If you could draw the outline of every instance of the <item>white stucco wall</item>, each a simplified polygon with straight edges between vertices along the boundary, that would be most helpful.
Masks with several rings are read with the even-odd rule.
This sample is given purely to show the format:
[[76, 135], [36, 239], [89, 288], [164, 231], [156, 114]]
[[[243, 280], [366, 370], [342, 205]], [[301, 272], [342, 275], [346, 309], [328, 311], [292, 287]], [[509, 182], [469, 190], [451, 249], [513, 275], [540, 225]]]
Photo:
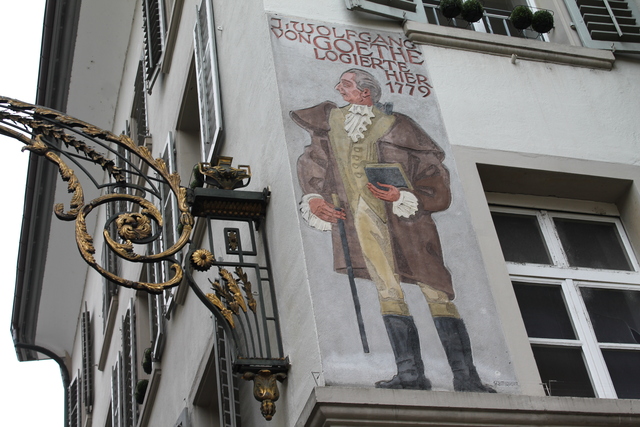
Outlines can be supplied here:
[[[380, 31], [402, 31], [397, 23], [347, 11], [343, 1], [276, 0], [229, 2], [214, 0], [226, 135], [221, 154], [234, 157], [234, 164], [250, 164], [254, 175], [249, 190], [258, 191], [270, 186], [272, 193], [267, 222], [285, 352], [293, 363], [287, 380], [282, 386], [276, 417], [270, 425], [294, 425], [314, 385], [324, 385], [324, 376], [313, 377], [324, 369], [318, 340], [334, 331], [317, 323], [318, 311], [330, 304], [331, 295], [318, 295], [313, 300], [308, 275], [321, 273], [306, 270], [317, 254], [303, 251], [303, 232], [294, 184], [297, 180], [285, 142], [285, 128], [268, 25], [268, 12], [370, 28]], [[534, 156], [555, 156], [636, 165], [639, 156], [640, 132], [637, 123], [640, 88], [636, 83], [640, 65], [636, 60], [619, 57], [611, 72], [521, 60], [512, 65], [509, 58], [423, 45], [426, 68], [437, 95], [444, 126], [442, 131], [452, 146], [519, 152]], [[135, 72], [142, 53], [141, 3], [84, 1], [69, 99], [69, 114], [120, 133], [131, 112]], [[209, 314], [190, 291], [183, 305], [177, 307], [168, 328], [161, 384], [149, 425], [167, 425], [173, 422], [185, 406], [195, 410], [186, 397], [193, 394], [212, 327]], [[155, 156], [159, 156], [170, 131], [174, 131], [193, 53], [192, 32], [198, 0], [185, 0], [170, 72], [159, 77], [148, 100], [149, 124]], [[105, 370], [96, 374], [96, 399], [94, 425], [103, 425], [107, 416], [111, 370], [120, 341], [118, 326], [133, 291], [122, 292], [121, 302]], [[96, 359], [100, 348], [102, 279], [91, 271], [86, 277], [85, 293], [75, 292], [75, 302], [88, 301], [94, 320]], [[245, 425], [267, 425], [258, 412], [258, 403], [249, 397], [242, 400]], [[46, 270], [56, 283], [71, 275], [69, 269]], [[178, 145], [178, 155], [195, 163], [193, 148]], [[76, 337], [71, 373], [79, 367], [79, 345]], [[42, 322], [38, 334], [52, 334], [46, 328], [60, 328], [60, 324]], [[376, 293], [366, 292], [362, 299], [375, 303]], [[181, 172], [183, 184], [187, 184], [189, 171], [185, 166]], [[425, 321], [421, 327], [435, 337], [433, 327]], [[250, 394], [250, 383], [242, 383], [243, 397]], [[100, 19], [113, 13], [112, 8], [120, 13], [112, 20]], [[51, 252], [52, 261], [69, 254]], [[387, 345], [379, 333], [375, 346]], [[453, 154], [448, 152], [447, 162], [456, 162]], [[49, 301], [53, 294], [43, 293], [43, 301]], [[473, 305], [473, 295], [461, 304]], [[72, 277], [85, 276], [84, 267]], [[368, 321], [383, 325], [372, 316]], [[114, 31], [114, 22], [118, 22], [120, 31]], [[376, 364], [387, 366], [389, 359]]]

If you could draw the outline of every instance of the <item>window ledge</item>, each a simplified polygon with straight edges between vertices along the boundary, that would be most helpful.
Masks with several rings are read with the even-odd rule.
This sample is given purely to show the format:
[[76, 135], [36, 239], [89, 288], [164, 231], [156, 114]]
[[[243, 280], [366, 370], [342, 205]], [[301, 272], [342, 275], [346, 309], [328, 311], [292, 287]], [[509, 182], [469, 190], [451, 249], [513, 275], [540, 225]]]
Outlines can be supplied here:
[[162, 372], [159, 364], [153, 362], [153, 369], [150, 376], [144, 400], [139, 409], [139, 415], [137, 427], [144, 427], [148, 426], [159, 385]]
[[405, 34], [410, 40], [418, 44], [426, 44], [504, 56], [516, 55], [520, 59], [524, 59], [590, 68], [595, 68], [608, 70], [612, 69], [615, 57], [611, 51], [594, 49], [553, 43], [542, 42], [538, 40], [526, 39], [479, 32], [412, 21], [406, 21], [403, 26]]
[[493, 426], [526, 426], [530, 427], [590, 426], [614, 424], [618, 426], [638, 426], [640, 421], [640, 402], [636, 400], [531, 396], [481, 393], [400, 390], [390, 390], [371, 388], [316, 387], [311, 394], [295, 426], [316, 427], [327, 427], [351, 425], [379, 427], [405, 425], [431, 427], [438, 425]]
[[112, 337], [119, 305], [118, 298], [118, 294], [112, 296], [111, 302], [109, 308], [105, 325], [104, 333], [101, 351], [100, 353], [97, 367], [99, 371], [104, 371], [108, 355], [108, 353]]

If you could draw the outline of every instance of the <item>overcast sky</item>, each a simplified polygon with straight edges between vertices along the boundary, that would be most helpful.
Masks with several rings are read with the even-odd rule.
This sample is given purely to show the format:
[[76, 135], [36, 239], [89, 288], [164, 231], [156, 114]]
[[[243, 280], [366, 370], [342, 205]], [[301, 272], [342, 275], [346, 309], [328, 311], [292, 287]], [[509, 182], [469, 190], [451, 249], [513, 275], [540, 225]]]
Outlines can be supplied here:
[[[0, 218], [3, 229], [3, 239], [0, 248], [0, 266], [3, 278], [0, 288], [0, 366], [4, 392], [0, 401], [4, 420], [1, 425], [14, 426], [63, 426], [64, 402], [62, 382], [58, 365], [51, 360], [34, 362], [18, 362], [11, 337], [10, 328], [15, 278], [17, 252], [20, 233], [28, 153], [20, 151], [22, 144], [15, 140], [0, 137], [0, 182], [2, 186], [2, 200]], [[28, 102], [35, 102], [41, 35], [45, 0], [0, 0], [0, 15], [2, 42], [0, 49], [0, 95], [16, 98]]]

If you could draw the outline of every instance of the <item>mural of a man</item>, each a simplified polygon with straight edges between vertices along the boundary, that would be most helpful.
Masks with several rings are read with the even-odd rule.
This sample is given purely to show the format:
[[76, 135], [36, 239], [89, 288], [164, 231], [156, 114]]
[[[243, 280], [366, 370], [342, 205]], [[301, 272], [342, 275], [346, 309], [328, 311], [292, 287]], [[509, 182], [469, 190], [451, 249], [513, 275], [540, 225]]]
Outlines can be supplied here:
[[[290, 112], [292, 120], [311, 134], [311, 141], [297, 161], [298, 177], [304, 194], [301, 203], [302, 216], [312, 228], [332, 232], [335, 271], [346, 273], [347, 267], [338, 227], [332, 225], [342, 219], [346, 231], [351, 263], [355, 277], [372, 280], [377, 289], [381, 312], [397, 365], [397, 373], [390, 380], [378, 381], [375, 387], [399, 389], [431, 389], [431, 383], [424, 374], [418, 331], [404, 298], [401, 282], [418, 285], [426, 299], [454, 377], [453, 384], [456, 391], [495, 392], [482, 383], [474, 365], [469, 337], [465, 325], [452, 301], [455, 297], [450, 273], [444, 264], [438, 232], [430, 214], [448, 209], [451, 199], [448, 170], [443, 164], [444, 152], [412, 119], [402, 114], [390, 112], [388, 107], [379, 103], [382, 92], [380, 85], [373, 75], [360, 69], [350, 69], [343, 73], [335, 88], [348, 104], [342, 107], [327, 101], [313, 107]], [[408, 181], [405, 186], [398, 187], [380, 182], [369, 183], [365, 166], [391, 165], [401, 171]]]

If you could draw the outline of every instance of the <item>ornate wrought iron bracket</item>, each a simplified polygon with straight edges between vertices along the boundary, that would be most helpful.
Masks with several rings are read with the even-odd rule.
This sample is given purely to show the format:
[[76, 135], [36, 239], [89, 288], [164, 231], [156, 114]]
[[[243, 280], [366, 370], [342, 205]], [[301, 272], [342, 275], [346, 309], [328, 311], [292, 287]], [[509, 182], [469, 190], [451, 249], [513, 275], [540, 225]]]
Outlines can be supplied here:
[[[228, 336], [234, 337], [234, 347], [233, 371], [242, 374], [242, 379], [254, 381], [254, 397], [261, 402], [261, 411], [266, 420], [271, 420], [276, 410], [275, 403], [279, 396], [277, 381], [285, 381], [290, 362], [283, 354], [268, 248], [267, 235], [264, 225], [265, 211], [270, 198], [269, 190], [265, 189], [261, 192], [237, 191], [207, 188], [195, 188], [189, 192], [188, 198], [192, 206], [192, 214], [207, 222], [209, 249], [200, 248], [190, 251], [188, 257], [194, 270], [206, 276], [211, 286], [209, 292], [204, 292], [198, 284], [204, 282], [194, 277], [194, 273], [188, 268], [186, 276], [193, 290], [214, 315]], [[207, 273], [217, 266], [217, 276], [213, 281]], [[256, 233], [261, 228], [261, 234]]]
[[[0, 133], [24, 143], [25, 149], [44, 157], [56, 165], [72, 196], [67, 210], [59, 203], [53, 209], [58, 219], [75, 222], [75, 239], [81, 256], [87, 264], [111, 282], [121, 286], [156, 293], [177, 285], [185, 278], [198, 297], [212, 313], [230, 341], [234, 372], [254, 382], [254, 396], [260, 401], [263, 416], [269, 421], [275, 412], [275, 402], [279, 396], [277, 382], [285, 379], [289, 363], [283, 351], [264, 220], [270, 192], [266, 189], [262, 192], [232, 191], [250, 184], [251, 172], [249, 166], [231, 167], [231, 158], [222, 157], [216, 167], [203, 162], [194, 168], [195, 179], [189, 189], [181, 185], [179, 173], [169, 171], [164, 159], [154, 159], [146, 147], [137, 145], [128, 135], [117, 135], [56, 111], [0, 96]], [[159, 283], [150, 283], [121, 277], [121, 273], [98, 261], [93, 237], [87, 230], [86, 217], [103, 206], [107, 211], [107, 219], [102, 233], [103, 249], [126, 261], [136, 263], [169, 263], [174, 274]], [[194, 217], [205, 223], [208, 248], [189, 248], [184, 266], [178, 262], [179, 254], [193, 238]], [[101, 195], [87, 202], [82, 184], [70, 164], [81, 170]], [[167, 224], [167, 215], [178, 218], [175, 224]], [[202, 282], [209, 288], [205, 293], [201, 286]], [[217, 188], [202, 188], [206, 184]], [[215, 276], [209, 272], [215, 266]]]

